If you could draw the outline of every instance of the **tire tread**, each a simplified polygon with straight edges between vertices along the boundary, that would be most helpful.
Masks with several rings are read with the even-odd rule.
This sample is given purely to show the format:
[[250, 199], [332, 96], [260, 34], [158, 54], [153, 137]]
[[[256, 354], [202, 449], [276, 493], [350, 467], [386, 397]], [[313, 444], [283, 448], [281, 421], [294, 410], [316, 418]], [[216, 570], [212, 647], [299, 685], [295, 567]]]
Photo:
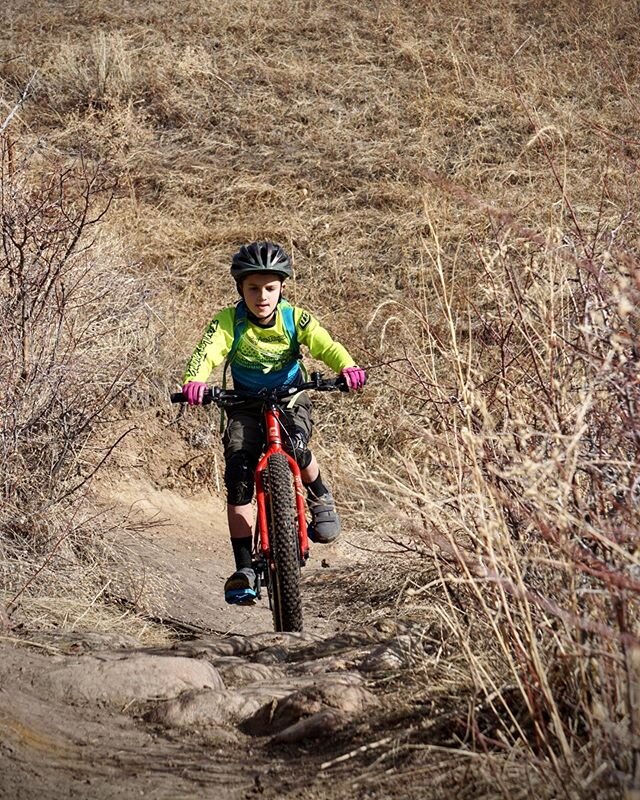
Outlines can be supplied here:
[[270, 541], [275, 569], [272, 590], [272, 604], [275, 630], [299, 632], [303, 630], [303, 620], [300, 590], [300, 558], [298, 540], [295, 492], [289, 463], [284, 455], [275, 452], [268, 460], [267, 468], [268, 491], [270, 511]]

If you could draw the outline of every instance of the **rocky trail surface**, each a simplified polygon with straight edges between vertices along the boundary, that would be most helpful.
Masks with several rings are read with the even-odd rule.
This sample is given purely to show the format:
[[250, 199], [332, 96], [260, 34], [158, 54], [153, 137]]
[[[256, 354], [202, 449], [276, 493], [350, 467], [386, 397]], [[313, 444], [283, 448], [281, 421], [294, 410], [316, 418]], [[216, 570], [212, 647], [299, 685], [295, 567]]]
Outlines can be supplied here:
[[304, 571], [305, 629], [304, 634], [273, 634], [266, 598], [254, 608], [228, 608], [222, 600], [222, 583], [231, 566], [227, 536], [218, 501], [209, 495], [187, 499], [149, 485], [133, 484], [112, 489], [119, 503], [130, 503], [140, 520], [148, 521], [144, 542], [137, 545], [151, 580], [166, 571], [172, 578], [161, 605], [173, 634], [164, 645], [144, 646], [126, 634], [41, 632], [25, 638], [0, 637], [0, 798], [110, 798], [147, 796], [157, 798], [342, 797], [335, 779], [336, 769], [358, 788], [349, 768], [376, 743], [368, 721], [385, 704], [384, 687], [390, 675], [409, 663], [413, 648], [425, 646], [390, 621], [354, 627], [334, 614], [327, 585], [348, 578], [356, 552], [347, 533], [339, 544], [323, 549]]

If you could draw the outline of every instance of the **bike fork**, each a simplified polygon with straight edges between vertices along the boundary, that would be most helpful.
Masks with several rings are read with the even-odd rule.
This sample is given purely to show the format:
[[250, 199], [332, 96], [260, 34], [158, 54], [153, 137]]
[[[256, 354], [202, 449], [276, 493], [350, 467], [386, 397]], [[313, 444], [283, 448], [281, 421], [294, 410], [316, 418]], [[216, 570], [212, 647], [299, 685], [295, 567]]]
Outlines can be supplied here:
[[282, 452], [287, 459], [290, 465], [294, 486], [300, 559], [301, 566], [305, 565], [309, 555], [309, 548], [308, 529], [306, 515], [306, 509], [305, 492], [301, 477], [300, 470], [295, 460], [287, 453], [272, 446], [259, 462], [255, 475], [256, 479], [257, 523], [256, 527], [255, 544], [256, 552], [262, 552], [268, 560], [270, 556], [270, 544], [268, 530], [267, 495], [267, 490], [263, 481], [263, 476], [268, 458], [273, 452]]

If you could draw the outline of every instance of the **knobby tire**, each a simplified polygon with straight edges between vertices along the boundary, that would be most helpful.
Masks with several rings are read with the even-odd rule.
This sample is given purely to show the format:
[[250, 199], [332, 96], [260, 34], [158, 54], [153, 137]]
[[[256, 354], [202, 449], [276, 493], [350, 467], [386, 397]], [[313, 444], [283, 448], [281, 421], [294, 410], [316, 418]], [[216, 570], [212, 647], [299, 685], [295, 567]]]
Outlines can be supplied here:
[[274, 629], [278, 631], [303, 631], [302, 605], [300, 591], [300, 563], [295, 492], [291, 470], [285, 455], [276, 453], [269, 457], [267, 465], [268, 496], [270, 532], [269, 530], [273, 567], [270, 577], [270, 584]]

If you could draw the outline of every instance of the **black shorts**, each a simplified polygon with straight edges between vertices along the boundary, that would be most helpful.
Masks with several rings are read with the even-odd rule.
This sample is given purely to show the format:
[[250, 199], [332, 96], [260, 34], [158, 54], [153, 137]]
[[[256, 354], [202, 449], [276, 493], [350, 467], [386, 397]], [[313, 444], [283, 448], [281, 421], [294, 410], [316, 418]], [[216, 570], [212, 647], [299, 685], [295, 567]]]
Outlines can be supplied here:
[[[228, 412], [228, 421], [223, 437], [224, 453], [226, 465], [225, 478], [228, 502], [234, 505], [242, 505], [250, 502], [253, 495], [253, 473], [265, 446], [264, 423], [262, 404], [257, 402], [255, 408], [245, 405], [241, 410]], [[290, 408], [285, 407], [281, 414], [283, 448], [295, 458], [302, 469], [308, 466], [312, 456], [307, 444], [311, 437], [313, 426], [311, 401], [307, 393], [303, 392], [296, 397], [296, 403]]]
[[[226, 461], [233, 452], [243, 450], [250, 454], [251, 460], [257, 463], [265, 443], [262, 405], [257, 402], [255, 410], [244, 406], [241, 410], [227, 412], [228, 421], [223, 437], [224, 452]], [[281, 419], [283, 426], [283, 446], [288, 452], [292, 451], [292, 441], [297, 433], [304, 438], [305, 445], [310, 441], [313, 427], [311, 401], [307, 392], [302, 392], [297, 396], [296, 401], [292, 408], [285, 408]]]

